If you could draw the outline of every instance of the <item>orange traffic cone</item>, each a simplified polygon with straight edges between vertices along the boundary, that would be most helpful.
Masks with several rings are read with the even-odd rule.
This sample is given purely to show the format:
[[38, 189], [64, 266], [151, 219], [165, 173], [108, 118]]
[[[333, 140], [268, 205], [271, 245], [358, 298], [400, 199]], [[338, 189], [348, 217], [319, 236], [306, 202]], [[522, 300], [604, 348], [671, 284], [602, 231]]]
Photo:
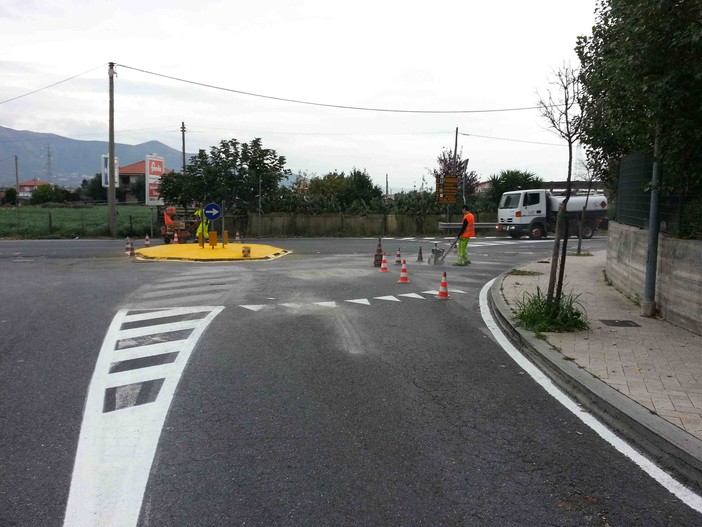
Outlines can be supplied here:
[[398, 252], [397, 250], [395, 265], [400, 265], [402, 262], [401, 257], [400, 250], [398, 247]]
[[449, 299], [448, 289], [447, 278], [446, 272], [444, 272], [441, 280], [439, 293], [436, 298], [439, 299]]
[[174, 232], [173, 243], [175, 244], [180, 244], [177, 231]]
[[405, 260], [402, 261], [402, 266], [400, 276], [400, 280], [399, 278], [398, 283], [405, 283], [409, 284], [410, 282], [408, 275], [406, 264]]
[[128, 236], [125, 240], [125, 255], [129, 256], [131, 245], [131, 241], [129, 237]]
[[239, 231], [236, 231], [235, 240], [237, 242], [241, 241], [240, 240], [240, 236]]
[[150, 238], [148, 234], [145, 236], [144, 243], [145, 247], [150, 247]]
[[135, 250], [132, 243], [131, 247], [130, 245], [129, 257], [135, 257]]
[[385, 253], [383, 253], [383, 256], [380, 269], [380, 272], [388, 272], [387, 262]]

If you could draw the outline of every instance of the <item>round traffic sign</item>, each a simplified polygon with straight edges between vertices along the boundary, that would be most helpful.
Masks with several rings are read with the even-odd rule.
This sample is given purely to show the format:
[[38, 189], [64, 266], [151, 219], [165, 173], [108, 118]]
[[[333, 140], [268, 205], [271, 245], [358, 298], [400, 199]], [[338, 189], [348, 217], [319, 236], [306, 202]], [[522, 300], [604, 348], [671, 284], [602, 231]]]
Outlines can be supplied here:
[[204, 214], [207, 219], [211, 221], [217, 220], [221, 215], [221, 210], [220, 206], [214, 203], [210, 203], [204, 207]]

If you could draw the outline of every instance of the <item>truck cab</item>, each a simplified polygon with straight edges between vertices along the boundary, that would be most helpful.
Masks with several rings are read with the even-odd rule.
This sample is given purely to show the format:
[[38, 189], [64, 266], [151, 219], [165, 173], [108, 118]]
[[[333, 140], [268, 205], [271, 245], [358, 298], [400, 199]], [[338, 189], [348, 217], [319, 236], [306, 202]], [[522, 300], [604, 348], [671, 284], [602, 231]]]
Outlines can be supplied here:
[[545, 190], [535, 189], [533, 190], [508, 192], [503, 194], [499, 205], [497, 230], [505, 232], [516, 240], [524, 234], [537, 239], [546, 235], [550, 201]]

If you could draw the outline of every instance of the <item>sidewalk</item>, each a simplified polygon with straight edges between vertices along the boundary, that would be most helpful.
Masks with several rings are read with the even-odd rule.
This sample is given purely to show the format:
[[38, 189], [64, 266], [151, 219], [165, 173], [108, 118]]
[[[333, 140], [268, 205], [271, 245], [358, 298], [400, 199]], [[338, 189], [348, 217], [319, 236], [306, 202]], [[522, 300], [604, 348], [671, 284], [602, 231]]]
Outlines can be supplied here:
[[605, 270], [606, 251], [598, 251], [591, 256], [567, 256], [564, 292], [579, 295], [578, 301], [587, 314], [590, 329], [572, 333], [544, 333], [545, 341], [516, 326], [513, 315], [525, 292], [533, 294], [538, 286], [545, 294], [548, 287], [550, 264], [545, 260], [524, 266], [520, 270], [544, 273], [536, 276], [526, 276], [506, 274], [496, 280], [491, 292], [491, 304], [502, 326], [535, 363], [547, 371], [558, 385], [611, 427], [637, 445], [665, 467], [702, 489], [702, 337], [660, 319], [641, 317], [640, 307], [606, 283]]

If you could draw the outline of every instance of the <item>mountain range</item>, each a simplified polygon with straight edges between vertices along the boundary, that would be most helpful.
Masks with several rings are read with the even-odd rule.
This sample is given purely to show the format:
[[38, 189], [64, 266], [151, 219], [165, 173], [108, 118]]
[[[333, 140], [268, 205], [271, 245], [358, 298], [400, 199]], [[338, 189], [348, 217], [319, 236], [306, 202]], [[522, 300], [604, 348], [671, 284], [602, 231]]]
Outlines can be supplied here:
[[[34, 178], [67, 188], [79, 187], [83, 179], [90, 178], [101, 171], [101, 156], [108, 153], [108, 142], [76, 140], [49, 133], [16, 130], [0, 126], [0, 187], [14, 186], [16, 181], [15, 156], [18, 162], [19, 182]], [[115, 154], [121, 167], [144, 160], [147, 154], [156, 154], [164, 158], [166, 167], [179, 171], [182, 166], [182, 152], [157, 141], [151, 141], [135, 145], [115, 143]], [[194, 155], [186, 153], [187, 160]]]

